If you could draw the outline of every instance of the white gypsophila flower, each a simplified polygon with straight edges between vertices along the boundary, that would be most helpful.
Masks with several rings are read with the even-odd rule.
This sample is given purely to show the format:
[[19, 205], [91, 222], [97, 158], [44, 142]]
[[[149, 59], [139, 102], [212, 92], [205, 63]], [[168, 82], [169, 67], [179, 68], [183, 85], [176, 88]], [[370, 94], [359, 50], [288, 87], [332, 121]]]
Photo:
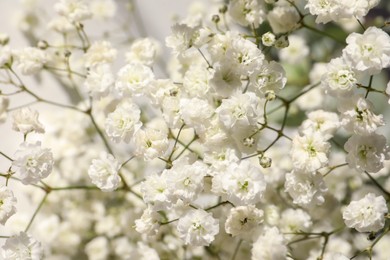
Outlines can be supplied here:
[[240, 88], [242, 84], [241, 79], [241, 75], [237, 72], [235, 67], [228, 63], [224, 63], [223, 66], [214, 67], [214, 72], [212, 77], [209, 82], [212, 89], [216, 96], [223, 98], [227, 98]]
[[106, 133], [114, 142], [118, 142], [123, 141], [127, 143], [133, 138], [135, 133], [141, 128], [142, 124], [140, 121], [140, 116], [141, 112], [137, 105], [131, 102], [132, 101], [125, 100], [117, 106], [115, 110], [106, 117], [105, 124], [105, 129]]
[[247, 128], [248, 126], [252, 126], [256, 124], [258, 117], [260, 113], [259, 102], [259, 98], [252, 92], [248, 92], [244, 93], [237, 93], [227, 99], [223, 99], [221, 104], [215, 111], [218, 115], [219, 120], [226, 129], [229, 130], [240, 128]]
[[105, 192], [115, 191], [119, 185], [121, 179], [118, 173], [120, 166], [119, 162], [114, 158], [114, 156], [105, 152], [102, 152], [99, 157], [99, 159], [93, 159], [91, 164], [88, 170], [88, 174], [93, 184], [94, 184], [100, 189]]
[[285, 71], [282, 66], [278, 63], [274, 61], [269, 62], [265, 61], [259, 70], [251, 74], [250, 79], [250, 86], [253, 86], [255, 92], [263, 96], [269, 91], [274, 91], [272, 92], [277, 93], [285, 87], [287, 80]]
[[229, 2], [228, 10], [229, 14], [233, 19], [234, 21], [243, 26], [254, 26], [256, 29], [265, 19], [265, 12], [264, 8], [258, 1], [254, 0], [233, 0]]
[[180, 111], [181, 117], [186, 125], [193, 127], [198, 134], [202, 134], [205, 130], [209, 124], [210, 119], [214, 113], [214, 109], [207, 100], [196, 98], [186, 99], [188, 98], [181, 98], [180, 101]]
[[171, 199], [170, 201], [171, 195], [171, 191], [172, 191], [168, 185], [167, 180], [167, 176], [165, 175], [153, 174], [146, 177], [145, 180], [141, 184], [141, 190], [145, 203], [151, 204], [155, 211], [168, 209], [172, 204]]
[[157, 129], [147, 128], [145, 130], [141, 129], [136, 133], [134, 138], [136, 150], [135, 149], [135, 154], [141, 157], [146, 161], [152, 160], [156, 158], [165, 154], [169, 147], [169, 142], [168, 137], [166, 132]]
[[299, 14], [295, 8], [293, 6], [289, 5], [278, 5], [273, 8], [267, 15], [267, 19], [272, 29], [273, 33], [277, 34], [281, 34], [293, 31], [294, 30], [299, 27], [299, 23], [301, 19]]
[[336, 113], [324, 111], [320, 109], [321, 110], [316, 110], [311, 112], [307, 114], [307, 119], [303, 121], [300, 127], [300, 132], [304, 134], [310, 132], [320, 132], [325, 139], [330, 139], [334, 134], [340, 126], [340, 123], [338, 115]]
[[265, 32], [267, 33], [263, 34], [261, 40], [262, 38], [262, 44], [265, 46], [269, 47], [274, 45], [276, 40], [276, 36], [271, 32]]
[[0, 224], [5, 225], [6, 221], [14, 214], [16, 213], [16, 208], [15, 206], [18, 200], [14, 197], [13, 193], [8, 187], [4, 186], [0, 186]]
[[375, 132], [379, 126], [383, 126], [385, 124], [383, 119], [383, 115], [377, 115], [373, 113], [373, 104], [362, 95], [355, 95], [339, 103], [338, 108], [339, 112], [341, 113], [340, 117], [342, 125], [346, 130], [356, 134], [363, 135], [369, 135]]
[[348, 65], [342, 57], [333, 59], [328, 63], [326, 67], [326, 71], [322, 77], [321, 81], [321, 85], [325, 88], [326, 92], [335, 97], [345, 98], [350, 97], [353, 92], [354, 86], [358, 82], [357, 75], [351, 67], [352, 66]]
[[49, 148], [41, 148], [41, 142], [32, 143], [28, 143], [24, 142], [19, 147], [15, 154], [16, 159], [12, 162], [12, 166], [17, 168], [16, 173], [21, 180], [22, 183], [26, 185], [31, 184], [35, 184], [41, 180], [47, 177], [51, 172], [54, 164], [53, 155]]
[[117, 9], [117, 3], [113, 0], [92, 0], [90, 4], [90, 9], [95, 19], [96, 18], [100, 18], [102, 19], [111, 18], [115, 16]]
[[51, 20], [47, 25], [50, 30], [53, 30], [59, 33], [68, 33], [75, 30], [76, 29], [74, 25], [66, 18], [61, 16], [62, 17], [56, 17]]
[[66, 17], [69, 21], [73, 23], [82, 21], [88, 19], [92, 17], [92, 14], [88, 7], [84, 2], [83, 0], [61, 0], [55, 4], [54, 7], [55, 11], [60, 15]]
[[309, 48], [307, 45], [306, 41], [301, 36], [295, 35], [289, 35], [288, 37], [289, 43], [288, 47], [284, 48], [279, 51], [279, 56], [280, 60], [291, 64], [294, 64], [302, 62], [309, 54]]
[[322, 205], [325, 201], [324, 195], [328, 190], [321, 174], [319, 173], [315, 173], [313, 174], [304, 172], [296, 171], [292, 171], [291, 173], [287, 173], [285, 177], [286, 178], [284, 187], [286, 192], [292, 197], [293, 203], [301, 206], [305, 208], [311, 208], [317, 205]]
[[0, 255], [2, 259], [13, 260], [41, 260], [43, 256], [43, 249], [40, 243], [31, 236], [24, 232], [20, 232], [19, 234], [11, 237], [6, 240], [5, 243], [1, 249]]
[[12, 52], [9, 46], [7, 45], [3, 46], [0, 46], [0, 68], [4, 66], [5, 64], [9, 64], [11, 60], [12, 54]]
[[263, 210], [257, 209], [253, 204], [248, 206], [242, 206], [231, 208], [229, 214], [225, 223], [225, 229], [227, 233], [233, 236], [239, 236], [244, 239], [249, 238], [248, 234], [252, 233], [264, 220], [264, 214]]
[[240, 73], [244, 76], [245, 75], [250, 75], [254, 71], [261, 66], [264, 60], [264, 56], [260, 49], [258, 48], [256, 44], [251, 41], [240, 36], [232, 39], [231, 44], [231, 48], [228, 49], [226, 55], [224, 62], [232, 63], [232, 66], [235, 66], [238, 73]]
[[104, 63], [90, 67], [87, 74], [87, 78], [85, 80], [84, 85], [87, 89], [91, 96], [98, 99], [99, 98], [107, 96], [114, 85], [115, 80], [113, 75], [111, 71], [111, 65]]
[[162, 175], [166, 178], [168, 187], [170, 190], [169, 194], [172, 202], [174, 202], [179, 199], [185, 203], [191, 203], [197, 198], [199, 194], [203, 189], [203, 181], [204, 177], [208, 174], [209, 170], [207, 165], [200, 161], [196, 161], [191, 164], [192, 159], [187, 157], [183, 157], [174, 161], [172, 168], [168, 170], [163, 171]]
[[343, 56], [348, 63], [356, 70], [371, 75], [378, 74], [382, 69], [390, 66], [390, 36], [384, 31], [376, 27], [370, 27], [362, 34], [352, 33], [346, 38], [347, 46], [343, 50]]
[[384, 167], [384, 161], [390, 159], [390, 148], [385, 137], [374, 133], [367, 136], [352, 135], [347, 141], [344, 146], [344, 148], [347, 152], [346, 161], [350, 167], [355, 169], [361, 172], [366, 171], [376, 173]]
[[166, 46], [172, 49], [174, 54], [176, 55], [180, 55], [184, 54], [185, 51], [196, 45], [196, 39], [198, 35], [198, 27], [193, 28], [185, 24], [176, 24], [171, 27], [172, 33], [171, 35], [166, 38], [165, 43], [166, 41]]
[[209, 213], [201, 209], [195, 210], [189, 210], [184, 216], [180, 217], [177, 225], [177, 229], [180, 237], [186, 245], [197, 246], [207, 246], [213, 241], [215, 237], [219, 232], [219, 225], [218, 220], [213, 218], [211, 213]]
[[151, 207], [149, 205], [143, 212], [142, 216], [138, 219], [135, 220], [135, 224], [134, 226], [136, 231], [141, 234], [145, 234], [149, 237], [151, 237], [155, 236], [158, 232], [160, 224], [159, 223], [158, 219], [160, 219], [160, 214]]
[[295, 209], [289, 208], [285, 210], [284, 210], [281, 215], [279, 225], [280, 230], [284, 233], [292, 233], [304, 231], [302, 232], [308, 232], [312, 226], [314, 224], [313, 223], [309, 214], [301, 209]]
[[86, 67], [90, 67], [104, 63], [112, 63], [115, 59], [117, 55], [117, 50], [113, 48], [112, 47], [110, 42], [106, 41], [97, 41], [92, 44], [84, 55], [84, 64]]
[[9, 104], [9, 98], [2, 96], [0, 96], [0, 124], [5, 122], [7, 118], [7, 111]]
[[331, 146], [326, 140], [325, 136], [319, 132], [308, 132], [303, 135], [297, 135], [293, 137], [292, 143], [292, 147], [290, 152], [292, 159], [294, 169], [297, 169], [308, 172], [312, 172], [317, 170], [322, 167], [326, 166], [328, 163], [328, 152]]
[[210, 86], [209, 82], [212, 76], [212, 74], [208, 68], [204, 66], [198, 65], [193, 65], [189, 67], [189, 68], [186, 72], [183, 79], [183, 89], [189, 96], [190, 97], [206, 97], [208, 94]]
[[32, 110], [28, 107], [24, 107], [14, 112], [13, 117], [13, 127], [12, 125], [13, 130], [23, 133], [25, 135], [31, 132], [42, 133], [46, 132], [45, 131], [43, 125], [39, 121], [38, 117], [39, 117], [38, 111], [34, 110]]
[[207, 50], [210, 55], [212, 61], [216, 63], [221, 63], [222, 66], [228, 66], [228, 65], [232, 66], [232, 68], [236, 70], [235, 65], [225, 61], [229, 56], [231, 51], [230, 50], [232, 47], [232, 43], [234, 39], [242, 37], [235, 31], [228, 31], [224, 34], [219, 34], [219, 33], [214, 35], [210, 43], [206, 46]]
[[130, 63], [120, 69], [117, 75], [117, 79], [115, 85], [115, 89], [120, 96], [124, 95], [128, 95], [132, 96], [136, 95], [140, 95], [149, 91], [145, 88], [154, 80], [154, 74], [150, 67], [139, 63]]
[[317, 23], [327, 23], [333, 20], [337, 20], [337, 15], [340, 13], [341, 5], [337, 3], [338, 1], [336, 0], [308, 0], [308, 1], [305, 7], [305, 8], [310, 10], [308, 11], [313, 15], [317, 15], [316, 22]]
[[383, 228], [385, 223], [385, 215], [388, 211], [385, 199], [381, 196], [377, 196], [372, 193], [368, 193], [365, 197], [357, 201], [353, 201], [344, 209], [343, 214], [343, 218], [346, 225], [350, 228], [354, 228], [360, 232], [375, 232]]
[[252, 246], [251, 255], [252, 253], [251, 260], [285, 260], [287, 257], [287, 248], [285, 240], [283, 236], [277, 227], [266, 227], [260, 236], [255, 240]]
[[36, 73], [39, 72], [48, 61], [48, 56], [45, 51], [42, 50], [34, 47], [27, 47], [21, 50], [15, 51], [13, 56], [15, 59], [18, 68], [21, 72], [22, 74], [27, 75], [31, 75]]
[[179, 97], [182, 91], [178, 84], [174, 84], [171, 79], [157, 79], [151, 82], [149, 87], [150, 91], [148, 91], [145, 93], [148, 97], [153, 105], [160, 107], [163, 102], [164, 98], [169, 97]]
[[379, 0], [317, 0], [309, 0], [305, 7], [309, 10], [312, 15], [317, 15], [316, 23], [327, 23], [331, 21], [339, 21], [350, 18], [361, 19], [367, 14], [370, 9], [376, 6], [379, 2]]
[[[259, 203], [261, 199], [266, 188], [266, 183], [263, 175], [259, 168], [255, 166], [247, 160], [245, 160], [238, 163], [233, 163], [228, 166], [225, 173], [224, 173], [221, 185], [224, 193], [224, 196], [230, 201], [237, 206], [242, 205], [254, 204]], [[213, 186], [215, 186], [213, 178]]]
[[129, 51], [125, 54], [126, 60], [129, 63], [139, 63], [143, 64], [147, 66], [152, 66], [158, 57], [161, 51], [161, 47], [159, 42], [157, 40], [150, 38], [141, 38], [143, 39], [138, 39], [133, 42], [131, 46]]
[[106, 237], [102, 236], [99, 236], [94, 238], [85, 245], [85, 247], [84, 251], [88, 257], [88, 259], [101, 260], [106, 260], [109, 255], [110, 252], [109, 247], [109, 243]]
[[162, 116], [167, 124], [169, 128], [180, 128], [183, 123], [183, 121], [181, 117], [180, 108], [181, 99], [177, 96], [170, 96], [164, 98], [161, 105], [163, 114]]

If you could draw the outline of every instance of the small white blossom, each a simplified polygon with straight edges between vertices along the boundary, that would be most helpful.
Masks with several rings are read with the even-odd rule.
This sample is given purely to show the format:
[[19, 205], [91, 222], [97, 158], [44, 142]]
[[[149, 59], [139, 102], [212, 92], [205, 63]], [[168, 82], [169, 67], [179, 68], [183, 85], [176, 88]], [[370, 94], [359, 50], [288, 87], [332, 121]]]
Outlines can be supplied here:
[[241, 75], [237, 72], [235, 67], [228, 63], [221, 66], [217, 66], [212, 77], [209, 82], [211, 87], [215, 92], [218, 97], [226, 98], [230, 96], [241, 87], [242, 83], [241, 82]]
[[[263, 175], [259, 168], [251, 164], [248, 160], [244, 160], [239, 163], [233, 163], [228, 166], [225, 173], [224, 173], [221, 185], [227, 199], [236, 205], [243, 205], [254, 204], [259, 203], [261, 199], [266, 188], [266, 183]], [[218, 181], [213, 179], [213, 186], [218, 185]]]
[[158, 220], [160, 216], [159, 213], [152, 209], [152, 207], [148, 206], [144, 211], [140, 219], [135, 220], [135, 228], [137, 232], [141, 234], [145, 234], [150, 237], [156, 235], [158, 231], [160, 225]]
[[154, 210], [165, 210], [169, 208], [172, 204], [170, 199], [171, 197], [171, 191], [172, 191], [168, 185], [166, 175], [153, 174], [146, 177], [145, 180], [141, 184], [141, 190], [143, 197], [144, 201], [152, 205]]
[[48, 61], [48, 55], [43, 50], [33, 47], [27, 47], [23, 49], [18, 51], [14, 51], [14, 55], [17, 66], [21, 73], [25, 75], [31, 75], [36, 73], [39, 72]]
[[235, 207], [230, 210], [229, 214], [225, 223], [225, 231], [233, 236], [240, 236], [244, 238], [258, 227], [260, 223], [262, 223], [264, 219], [264, 213], [262, 210], [258, 209], [253, 205], [243, 206]]
[[0, 253], [2, 259], [13, 260], [38, 260], [42, 259], [43, 255], [43, 249], [40, 243], [31, 236], [24, 232], [20, 232], [19, 234], [11, 237], [6, 240], [4, 244]]
[[9, 46], [7, 45], [3, 46], [0, 46], [0, 68], [2, 68], [5, 64], [9, 64], [10, 60], [11, 62], [12, 52]]
[[213, 218], [211, 213], [209, 213], [201, 209], [187, 211], [185, 215], [180, 218], [177, 227], [178, 232], [180, 237], [186, 245], [199, 246], [207, 246], [213, 241], [215, 236], [219, 233], [219, 225], [218, 220]]
[[133, 138], [136, 131], [141, 128], [142, 124], [140, 121], [140, 114], [141, 112], [136, 104], [132, 103], [128, 101], [124, 101], [118, 105], [114, 111], [107, 116], [105, 123], [105, 130], [107, 134], [114, 142], [118, 142], [123, 141], [127, 143]]
[[358, 135], [354, 135], [345, 143], [344, 148], [347, 152], [346, 161], [350, 167], [355, 169], [359, 171], [377, 172], [384, 167], [384, 161], [390, 159], [390, 149], [386, 139], [383, 135], [372, 134], [364, 137]]
[[253, 92], [247, 92], [243, 94], [238, 93], [234, 95], [229, 98], [222, 100], [222, 103], [215, 111], [218, 115], [220, 121], [224, 127], [228, 130], [243, 128], [253, 125], [257, 123], [258, 116], [260, 113], [259, 103], [259, 99]]
[[120, 167], [119, 163], [114, 157], [114, 156], [103, 151], [100, 155], [99, 159], [93, 159], [91, 164], [88, 170], [88, 174], [93, 184], [94, 184], [100, 189], [105, 192], [114, 191], [119, 185], [121, 179], [118, 174]]
[[385, 125], [382, 115], [377, 115], [373, 113], [373, 104], [362, 95], [355, 95], [345, 100], [339, 104], [338, 109], [341, 114], [341, 122], [345, 129], [356, 134], [363, 135], [369, 135], [375, 132], [379, 126]]
[[321, 110], [317, 110], [311, 112], [307, 114], [308, 119], [304, 120], [301, 125], [300, 128], [301, 133], [318, 132], [322, 135], [327, 139], [331, 138], [340, 126], [339, 116], [335, 113]]
[[27, 185], [30, 184], [34, 184], [47, 177], [51, 173], [54, 163], [53, 159], [53, 155], [50, 149], [45, 148], [41, 148], [41, 142], [37, 142], [35, 143], [22, 143], [17, 151], [16, 150], [15, 157], [16, 159], [12, 162], [12, 166], [18, 168], [16, 172], [23, 184]]
[[287, 248], [285, 240], [283, 236], [279, 230], [275, 227], [269, 227], [271, 228], [266, 228], [253, 244], [252, 249], [252, 255], [251, 260], [285, 260], [287, 257]]
[[368, 193], [363, 199], [357, 201], [353, 201], [344, 209], [343, 214], [343, 218], [345, 223], [348, 227], [353, 228], [360, 232], [375, 232], [379, 230], [384, 227], [385, 221], [385, 215], [388, 211], [385, 199], [381, 196], [376, 196], [372, 193]]
[[203, 189], [203, 181], [204, 177], [208, 174], [208, 169], [207, 165], [199, 161], [194, 161], [196, 162], [190, 164], [191, 158], [186, 157], [182, 157], [174, 162], [172, 168], [163, 172], [162, 175], [166, 177], [168, 186], [170, 190], [171, 201], [175, 201], [178, 199], [182, 200], [185, 203], [190, 203], [196, 199], [199, 194]]
[[90, 67], [101, 64], [108, 63], [112, 63], [115, 59], [117, 54], [117, 50], [111, 47], [111, 43], [106, 41], [97, 41], [92, 44], [88, 50], [84, 55], [84, 64], [86, 67]]
[[282, 66], [278, 63], [274, 61], [268, 62], [265, 61], [259, 70], [254, 72], [250, 77], [250, 85], [254, 87], [256, 93], [259, 93], [262, 97], [269, 91], [274, 91], [272, 92], [277, 93], [286, 86], [287, 80], [285, 71]]
[[289, 208], [282, 212], [280, 222], [280, 230], [285, 233], [293, 233], [302, 231], [304, 232], [308, 232], [313, 224], [310, 215], [301, 209], [295, 209]]
[[293, 203], [301, 206], [306, 208], [310, 208], [314, 206], [323, 204], [325, 202], [324, 195], [327, 190], [325, 183], [321, 174], [319, 173], [312, 174], [310, 173], [296, 171], [292, 171], [291, 173], [286, 174], [286, 179], [284, 187], [286, 192], [292, 197]]
[[234, 0], [229, 2], [228, 11], [230, 15], [234, 20], [234, 21], [243, 26], [254, 26], [256, 29], [265, 19], [265, 12], [264, 8], [258, 1], [254, 0]]
[[140, 95], [149, 91], [146, 89], [150, 83], [154, 80], [154, 74], [151, 69], [151, 68], [140, 63], [130, 63], [120, 69], [117, 75], [117, 79], [115, 85], [115, 89], [118, 93], [121, 96], [125, 94], [132, 96], [136, 95]]
[[308, 172], [312, 172], [317, 170], [322, 167], [326, 166], [328, 163], [328, 152], [330, 148], [330, 144], [326, 140], [322, 133], [316, 132], [310, 132], [303, 135], [297, 135], [293, 138], [291, 152], [290, 152], [294, 168]]
[[353, 92], [354, 87], [357, 82], [357, 75], [351, 67], [351, 66], [347, 64], [343, 58], [335, 58], [328, 63], [326, 67], [326, 71], [323, 76], [321, 81], [321, 85], [325, 88], [326, 92], [333, 96], [338, 97], [342, 97], [346, 98], [350, 96]]
[[92, 15], [91, 10], [90, 12], [89, 7], [85, 4], [83, 0], [61, 0], [53, 6], [56, 12], [62, 16], [66, 17], [70, 22], [79, 22], [90, 18]]
[[127, 63], [139, 63], [143, 64], [147, 66], [152, 66], [158, 57], [161, 51], [161, 47], [159, 42], [151, 38], [145, 38], [141, 39], [138, 39], [132, 43], [132, 44], [129, 51], [125, 54], [126, 58]]
[[140, 129], [135, 135], [135, 143], [136, 149], [135, 154], [143, 157], [145, 161], [151, 160], [158, 157], [163, 155], [168, 150], [169, 146], [169, 142], [166, 133], [160, 130], [150, 128], [146, 128], [145, 130]]
[[343, 56], [353, 67], [355, 69], [361, 72], [366, 73], [370, 75], [378, 74], [382, 69], [390, 66], [390, 36], [384, 31], [376, 27], [370, 27], [363, 33], [365, 34], [352, 33], [346, 38], [347, 46], [343, 50]]
[[95, 98], [100, 98], [108, 95], [111, 89], [114, 85], [115, 80], [113, 75], [111, 71], [111, 68], [109, 64], [102, 64], [94, 66], [89, 68], [86, 80], [85, 79], [84, 85], [87, 89], [91, 96]]
[[196, 45], [197, 45], [197, 36], [199, 36], [198, 31], [198, 27], [193, 28], [185, 24], [176, 24], [172, 26], [172, 34], [166, 38], [166, 46], [172, 49], [174, 53], [174, 54], [178, 55], [180, 54], [184, 54], [185, 51]]
[[17, 201], [13, 194], [13, 193], [8, 187], [4, 186], [0, 186], [0, 224], [5, 225], [6, 221], [14, 214], [16, 213], [16, 208], [15, 206]]
[[267, 14], [267, 18], [269, 22], [272, 29], [273, 33], [278, 34], [286, 33], [292, 31], [298, 27], [299, 26], [299, 22], [301, 19], [298, 12], [297, 11], [293, 6], [289, 5], [279, 5], [275, 7]]
[[44, 133], [44, 128], [42, 124], [40, 123], [38, 118], [39, 116], [38, 112], [34, 110], [32, 110], [28, 107], [23, 107], [15, 112], [13, 115], [13, 130], [23, 133], [25, 135], [31, 132]]

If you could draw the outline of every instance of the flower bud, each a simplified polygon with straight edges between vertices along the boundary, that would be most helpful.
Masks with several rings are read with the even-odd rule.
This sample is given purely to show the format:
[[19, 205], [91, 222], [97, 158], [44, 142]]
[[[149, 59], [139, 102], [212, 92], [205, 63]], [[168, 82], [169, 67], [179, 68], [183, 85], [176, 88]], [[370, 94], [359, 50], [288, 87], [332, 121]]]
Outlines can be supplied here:
[[277, 40], [276, 40], [274, 45], [275, 47], [280, 49], [285, 48], [289, 46], [289, 41], [287, 36], [285, 35], [280, 36]]
[[268, 46], [269, 47], [274, 45], [276, 40], [276, 38], [274, 34], [270, 32], [268, 32], [262, 35], [262, 43], [264, 46]]
[[268, 157], [263, 156], [259, 158], [259, 162], [260, 164], [263, 168], [267, 168], [271, 167], [272, 163], [272, 159]]

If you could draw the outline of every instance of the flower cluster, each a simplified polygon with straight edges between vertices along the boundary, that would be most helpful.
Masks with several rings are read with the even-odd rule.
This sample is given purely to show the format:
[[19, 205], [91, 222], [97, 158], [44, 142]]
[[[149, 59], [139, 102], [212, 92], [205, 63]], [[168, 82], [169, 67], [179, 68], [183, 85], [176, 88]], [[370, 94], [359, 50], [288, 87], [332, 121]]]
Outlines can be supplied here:
[[[165, 39], [156, 39], [146, 34], [138, 1], [90, 0], [58, 0], [52, 7], [39, 5], [39, 1], [24, 1], [25, 12], [20, 30], [34, 46], [16, 48], [9, 37], [0, 33], [0, 127], [20, 139], [13, 153], [0, 145], [0, 217], [0, 257], [6, 259], [197, 259], [351, 259], [366, 253], [369, 258], [390, 259], [385, 243], [389, 243], [390, 218], [387, 205], [390, 199], [390, 148], [386, 136], [386, 110], [390, 102], [390, 83], [388, 77], [390, 62], [389, 22], [364, 17], [384, 5], [378, 0], [218, 0], [205, 3], [194, 1], [185, 17], [178, 16]], [[46, 78], [60, 87], [65, 100], [55, 96], [48, 99], [45, 90]], [[23, 212], [19, 206], [24, 200], [36, 206], [32, 214]]]

